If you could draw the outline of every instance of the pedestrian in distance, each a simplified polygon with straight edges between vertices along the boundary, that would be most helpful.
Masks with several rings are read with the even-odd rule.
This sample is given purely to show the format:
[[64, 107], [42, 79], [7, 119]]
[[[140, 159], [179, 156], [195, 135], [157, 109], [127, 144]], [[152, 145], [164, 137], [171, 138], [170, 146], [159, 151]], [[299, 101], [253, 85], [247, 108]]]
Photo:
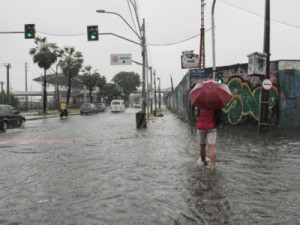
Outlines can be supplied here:
[[197, 130], [198, 142], [200, 146], [200, 156], [198, 162], [198, 163], [206, 165], [208, 165], [208, 163], [206, 159], [206, 145], [208, 145], [210, 154], [211, 167], [211, 171], [215, 169], [216, 155], [216, 151], [215, 146], [217, 135], [217, 127], [220, 123], [221, 121], [221, 117], [222, 113], [221, 110], [208, 109], [204, 109], [196, 108], [195, 111], [195, 116], [198, 117]]

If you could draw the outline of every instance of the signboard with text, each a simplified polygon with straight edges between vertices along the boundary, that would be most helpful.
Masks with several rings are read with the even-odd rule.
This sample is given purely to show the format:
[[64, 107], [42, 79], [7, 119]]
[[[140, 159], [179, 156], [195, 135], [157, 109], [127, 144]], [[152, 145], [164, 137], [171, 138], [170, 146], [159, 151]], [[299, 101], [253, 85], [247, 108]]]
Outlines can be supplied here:
[[262, 86], [264, 90], [269, 91], [271, 90], [273, 86], [273, 81], [272, 83], [271, 79], [264, 79], [262, 82]]
[[193, 50], [188, 50], [190, 51], [185, 50], [187, 51], [183, 51], [181, 57], [181, 65], [182, 69], [187, 69], [198, 68], [198, 63], [199, 59], [198, 55], [193, 52]]
[[193, 69], [189, 71], [191, 72], [190, 73], [191, 77], [206, 77], [206, 74], [204, 69]]
[[113, 65], [131, 65], [132, 63], [132, 55], [130, 54], [111, 54], [110, 57], [110, 64]]

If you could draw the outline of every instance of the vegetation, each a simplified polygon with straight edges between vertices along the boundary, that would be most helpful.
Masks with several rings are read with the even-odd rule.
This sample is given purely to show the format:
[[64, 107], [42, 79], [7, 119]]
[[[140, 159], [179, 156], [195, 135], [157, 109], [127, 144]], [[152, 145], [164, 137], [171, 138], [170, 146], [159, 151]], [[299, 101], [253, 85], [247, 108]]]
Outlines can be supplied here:
[[115, 84], [117, 84], [122, 88], [124, 95], [126, 101], [129, 102], [129, 94], [137, 90], [137, 87], [139, 87], [141, 82], [140, 80], [140, 76], [136, 73], [132, 72], [121, 72], [117, 74], [116, 74], [112, 80]]
[[95, 72], [90, 72], [92, 71], [92, 67], [90, 66], [86, 66], [84, 69], [84, 73], [81, 77], [81, 81], [82, 80], [84, 85], [89, 89], [90, 102], [93, 102], [92, 96], [92, 92], [96, 86], [100, 87], [100, 91], [103, 88], [106, 83], [106, 78], [102, 76], [95, 70], [93, 71]]
[[[68, 78], [67, 105], [69, 105], [70, 96], [71, 96], [72, 81], [75, 77], [79, 76], [82, 81], [84, 85], [88, 88], [90, 96], [90, 102], [93, 102], [92, 96], [92, 92], [97, 86], [101, 90], [97, 94], [99, 99], [104, 98], [106, 103], [110, 103], [111, 100], [116, 99], [124, 99], [128, 104], [129, 100], [129, 95], [137, 90], [141, 83], [139, 74], [132, 72], [121, 72], [115, 75], [112, 80], [113, 83], [107, 83], [105, 77], [100, 75], [100, 73], [96, 70], [92, 71], [92, 66], [86, 66], [83, 71], [82, 69], [84, 60], [81, 51], [76, 51], [74, 47], [64, 47], [63, 49], [59, 49], [55, 43], [49, 43], [46, 38], [36, 37], [34, 41], [36, 46], [30, 49], [29, 53], [33, 58], [33, 62], [38, 64], [40, 68], [44, 69], [44, 74], [43, 85], [44, 89], [43, 100], [43, 113], [46, 114], [47, 98], [47, 79], [46, 74], [48, 69], [60, 58], [58, 66], [60, 66], [64, 75]], [[140, 95], [135, 96], [135, 101], [140, 101]], [[84, 73], [78, 76], [81, 71]]]
[[[12, 94], [10, 92], [9, 97], [9, 101], [10, 105], [14, 106], [14, 107], [18, 108], [19, 103], [19, 99]], [[4, 92], [0, 93], [0, 104], [8, 104], [7, 101], [7, 94], [3, 91]]]
[[53, 43], [48, 43], [46, 37], [42, 38], [38, 37], [36, 37], [34, 41], [36, 45], [36, 47], [30, 49], [29, 54], [33, 56], [33, 62], [38, 64], [39, 67], [44, 69], [44, 78], [43, 87], [44, 91], [43, 100], [43, 112], [46, 113], [47, 99], [47, 91], [46, 89], [47, 87], [46, 72], [51, 66], [53, 64], [57, 61], [58, 55], [59, 54], [57, 45]]
[[77, 51], [76, 51], [74, 47], [65, 47], [61, 50], [60, 51], [61, 59], [59, 63], [64, 75], [68, 77], [68, 85], [67, 100], [66, 104], [69, 105], [69, 101], [71, 93], [71, 89], [72, 79], [77, 76], [78, 76], [84, 60], [83, 61], [83, 56], [81, 52]]
[[112, 83], [108, 83], [106, 84], [105, 84], [102, 90], [100, 90], [101, 95], [106, 97], [105, 98], [106, 104], [110, 103], [113, 99], [121, 99], [123, 98], [122, 89], [116, 84]]

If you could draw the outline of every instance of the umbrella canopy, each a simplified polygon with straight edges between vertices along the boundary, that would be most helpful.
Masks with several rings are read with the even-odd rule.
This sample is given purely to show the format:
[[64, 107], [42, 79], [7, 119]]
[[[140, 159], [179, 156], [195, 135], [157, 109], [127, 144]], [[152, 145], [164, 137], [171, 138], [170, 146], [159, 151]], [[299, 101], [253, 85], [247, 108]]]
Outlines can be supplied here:
[[196, 107], [208, 109], [220, 109], [225, 107], [232, 97], [232, 96], [231, 92], [226, 84], [219, 83], [215, 81], [211, 80], [207, 80], [209, 81], [204, 81], [199, 83], [190, 91], [189, 96], [192, 105]]

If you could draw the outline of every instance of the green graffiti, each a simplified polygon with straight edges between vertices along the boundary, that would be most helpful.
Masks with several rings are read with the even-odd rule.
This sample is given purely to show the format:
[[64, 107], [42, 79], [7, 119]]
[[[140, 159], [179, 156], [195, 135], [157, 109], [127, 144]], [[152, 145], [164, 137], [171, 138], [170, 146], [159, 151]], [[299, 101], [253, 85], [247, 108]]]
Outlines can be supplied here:
[[[232, 77], [227, 84], [233, 95], [232, 99], [230, 101], [227, 105], [223, 110], [227, 115], [228, 122], [233, 125], [235, 125], [242, 122], [243, 118], [251, 117], [258, 122], [259, 118], [260, 106], [261, 90], [262, 88], [260, 86], [255, 88], [252, 91], [247, 82], [243, 81], [241, 77]], [[278, 91], [277, 87], [273, 86], [273, 88], [269, 92], [269, 117], [271, 117], [273, 110], [277, 103], [278, 95]]]

